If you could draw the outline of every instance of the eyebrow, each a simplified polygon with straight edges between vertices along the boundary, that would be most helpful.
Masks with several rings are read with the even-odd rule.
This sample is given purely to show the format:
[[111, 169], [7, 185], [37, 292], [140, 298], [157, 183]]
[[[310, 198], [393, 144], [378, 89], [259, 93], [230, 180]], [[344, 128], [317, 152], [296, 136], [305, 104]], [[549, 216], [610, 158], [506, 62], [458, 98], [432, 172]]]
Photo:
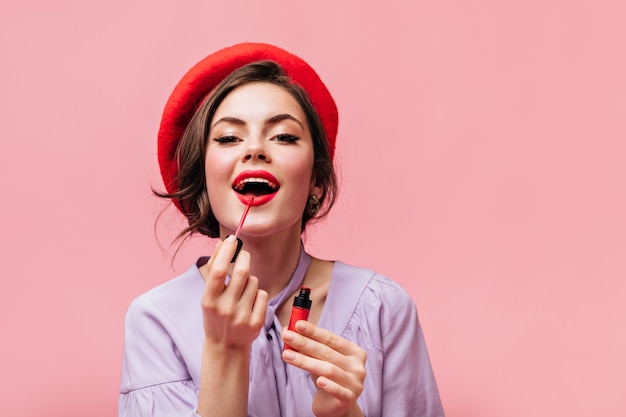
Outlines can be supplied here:
[[273, 116], [266, 120], [265, 124], [275, 124], [280, 122], [284, 120], [291, 120], [295, 122], [303, 129], [304, 129], [303, 123], [293, 116], [289, 114], [279, 114], [274, 116]]
[[[268, 118], [265, 122], [266, 125], [276, 124], [282, 121], [287, 120], [291, 120], [295, 122], [304, 130], [304, 125], [296, 118], [289, 114], [285, 113], [283, 114], [279, 114]], [[246, 125], [245, 121], [239, 118], [226, 116], [216, 121], [211, 127], [212, 128], [221, 123], [228, 123], [240, 126]]]
[[234, 117], [223, 117], [216, 121], [211, 127], [212, 128], [221, 123], [228, 123], [236, 125], [243, 125], [247, 124], [242, 120]]

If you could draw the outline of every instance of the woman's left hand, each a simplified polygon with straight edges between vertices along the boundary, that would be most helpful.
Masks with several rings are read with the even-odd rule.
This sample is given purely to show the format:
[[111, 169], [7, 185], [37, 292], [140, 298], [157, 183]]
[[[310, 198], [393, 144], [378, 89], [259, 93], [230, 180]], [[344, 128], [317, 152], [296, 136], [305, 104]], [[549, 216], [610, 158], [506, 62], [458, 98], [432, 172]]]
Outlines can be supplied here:
[[363, 415], [356, 401], [362, 391], [366, 373], [365, 365], [366, 359], [366, 352], [356, 344], [329, 331], [316, 326], [306, 321], [301, 320], [296, 323], [296, 332], [284, 329], [282, 335], [283, 342], [297, 350], [284, 350], [282, 357], [288, 363], [309, 372], [313, 378], [318, 389], [313, 401], [312, 411], [318, 417], [350, 417]]

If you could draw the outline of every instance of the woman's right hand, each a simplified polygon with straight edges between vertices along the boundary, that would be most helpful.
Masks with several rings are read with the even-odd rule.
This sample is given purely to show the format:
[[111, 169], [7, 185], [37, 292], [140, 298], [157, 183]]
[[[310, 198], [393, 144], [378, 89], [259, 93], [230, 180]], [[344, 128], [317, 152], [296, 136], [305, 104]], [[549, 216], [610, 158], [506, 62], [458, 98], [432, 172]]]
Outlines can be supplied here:
[[228, 349], [245, 349], [249, 348], [258, 335], [264, 323], [269, 298], [267, 292], [258, 288], [258, 278], [249, 274], [250, 264], [250, 254], [244, 250], [240, 251], [234, 264], [229, 283], [226, 286], [225, 282], [237, 244], [236, 238], [232, 235], [217, 243], [213, 255], [209, 261], [200, 271], [205, 281], [205, 290], [201, 302], [205, 336], [205, 341], [212, 344], [215, 348]]

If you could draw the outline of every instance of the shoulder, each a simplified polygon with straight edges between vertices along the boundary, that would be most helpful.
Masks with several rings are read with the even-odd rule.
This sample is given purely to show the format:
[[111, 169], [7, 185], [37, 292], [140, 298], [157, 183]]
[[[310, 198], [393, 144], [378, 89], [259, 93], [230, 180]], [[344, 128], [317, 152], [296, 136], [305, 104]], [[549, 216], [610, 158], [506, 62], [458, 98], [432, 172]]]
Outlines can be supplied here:
[[388, 277], [371, 269], [353, 266], [342, 262], [335, 262], [335, 264], [325, 307], [326, 312], [322, 318], [323, 326], [336, 333], [347, 337], [351, 333], [364, 331], [373, 335], [379, 334], [393, 322], [411, 320], [416, 318], [416, 307], [408, 293], [397, 283]]
[[198, 328], [201, 328], [200, 301], [203, 285], [202, 278], [198, 276], [197, 268], [192, 267], [186, 272], [140, 295], [131, 302], [126, 314], [124, 337], [124, 346], [121, 390], [125, 393], [141, 388], [179, 381], [189, 380], [191, 377], [185, 365], [186, 361], [197, 356], [198, 346], [197, 340], [193, 336]]
[[395, 281], [387, 276], [371, 269], [351, 265], [341, 262], [335, 262], [335, 271], [331, 288], [338, 291], [345, 292], [359, 291], [359, 304], [364, 304], [369, 307], [380, 307], [387, 306], [389, 307], [414, 308], [414, 303], [412, 299], [405, 289]]
[[130, 346], [144, 347], [150, 345], [160, 350], [165, 345], [171, 345], [173, 340], [179, 342], [186, 339], [185, 334], [195, 326], [201, 325], [200, 303], [204, 287], [204, 283], [195, 265], [186, 272], [136, 297], [130, 304], [127, 310], [125, 320], [125, 345]]
[[135, 298], [129, 305], [126, 317], [127, 321], [144, 317], [149, 317], [168, 316], [176, 312], [180, 312], [182, 308], [188, 305], [196, 298], [200, 300], [201, 292], [204, 285], [198, 270], [194, 265], [182, 274], [147, 291]]

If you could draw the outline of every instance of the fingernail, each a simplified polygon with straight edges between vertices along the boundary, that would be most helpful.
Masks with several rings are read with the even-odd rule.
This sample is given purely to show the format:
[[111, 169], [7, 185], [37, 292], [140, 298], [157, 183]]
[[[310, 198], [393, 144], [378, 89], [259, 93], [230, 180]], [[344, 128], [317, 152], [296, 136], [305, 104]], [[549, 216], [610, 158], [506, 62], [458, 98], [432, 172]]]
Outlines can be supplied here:
[[236, 239], [237, 238], [233, 235], [228, 235], [225, 240], [225, 242], [227, 242], [231, 243], [235, 241]]
[[291, 342], [295, 341], [295, 336], [292, 332], [288, 331], [285, 331], [283, 338], [283, 340], [287, 342]]
[[308, 328], [308, 326], [306, 322], [301, 320], [296, 323], [296, 329], [301, 332], [306, 331]]
[[318, 386], [322, 387], [326, 387], [328, 384], [327, 380], [324, 378], [323, 377], [319, 377], [316, 382]]
[[236, 239], [237, 241], [237, 247], [233, 256], [231, 260], [231, 263], [235, 262], [236, 259], [243, 245], [243, 241], [239, 238], [238, 238], [233, 235], [230, 235], [226, 238], [228, 239], [233, 238], [233, 240], [229, 240], [230, 243]]
[[295, 360], [296, 356], [295, 352], [294, 352], [291, 350], [285, 350], [283, 353], [283, 358], [287, 361], [291, 361]]

